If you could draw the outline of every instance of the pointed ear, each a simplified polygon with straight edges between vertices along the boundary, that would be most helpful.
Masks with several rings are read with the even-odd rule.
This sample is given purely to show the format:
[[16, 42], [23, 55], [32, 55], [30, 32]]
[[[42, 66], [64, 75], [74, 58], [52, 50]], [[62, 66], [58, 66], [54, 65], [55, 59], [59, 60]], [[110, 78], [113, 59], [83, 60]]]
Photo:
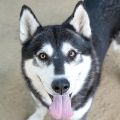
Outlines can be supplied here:
[[85, 9], [83, 5], [84, 4], [82, 0], [78, 2], [76, 6], [72, 15], [73, 16], [70, 16], [66, 22], [68, 22], [71, 26], [72, 24], [73, 28], [77, 31], [75, 32], [78, 32], [88, 38], [92, 37], [91, 36], [91, 35], [90, 20], [86, 10]]
[[24, 5], [23, 4], [22, 9], [20, 15], [20, 39], [22, 43], [25, 43], [28, 39], [29, 41], [30, 37], [32, 37], [34, 33], [35, 33], [37, 29], [40, 25], [37, 19], [32, 11], [28, 6]]

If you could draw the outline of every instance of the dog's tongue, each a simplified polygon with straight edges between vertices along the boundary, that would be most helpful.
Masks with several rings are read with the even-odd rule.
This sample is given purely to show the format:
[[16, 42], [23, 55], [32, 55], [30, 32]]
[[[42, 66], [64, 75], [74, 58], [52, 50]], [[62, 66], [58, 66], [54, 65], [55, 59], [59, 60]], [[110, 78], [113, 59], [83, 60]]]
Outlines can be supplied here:
[[51, 113], [52, 117], [58, 120], [58, 119], [62, 119], [66, 120], [70, 118], [73, 114], [73, 112], [71, 106], [71, 101], [69, 95], [56, 95], [55, 97], [54, 95], [53, 101], [49, 109], [50, 111], [50, 115]]

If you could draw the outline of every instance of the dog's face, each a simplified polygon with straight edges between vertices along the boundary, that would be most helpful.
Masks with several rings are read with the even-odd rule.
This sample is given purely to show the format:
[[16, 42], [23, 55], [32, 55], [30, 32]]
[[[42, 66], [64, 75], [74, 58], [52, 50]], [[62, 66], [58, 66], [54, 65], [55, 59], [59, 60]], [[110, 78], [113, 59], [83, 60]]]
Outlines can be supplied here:
[[58, 25], [42, 27], [33, 13], [30, 8], [29, 8], [25, 6], [22, 8], [20, 20], [20, 37], [22, 44], [22, 57], [26, 76], [29, 78], [38, 91], [40, 90], [41, 92], [41, 87], [48, 93], [52, 95], [61, 94], [70, 94], [74, 95], [81, 89], [84, 84], [89, 72], [91, 68], [92, 61], [91, 54], [91, 46], [90, 41], [91, 35], [91, 31], [89, 23], [89, 19], [87, 14], [83, 6], [81, 5], [78, 7], [76, 7], [73, 14], [67, 21], [60, 25]]

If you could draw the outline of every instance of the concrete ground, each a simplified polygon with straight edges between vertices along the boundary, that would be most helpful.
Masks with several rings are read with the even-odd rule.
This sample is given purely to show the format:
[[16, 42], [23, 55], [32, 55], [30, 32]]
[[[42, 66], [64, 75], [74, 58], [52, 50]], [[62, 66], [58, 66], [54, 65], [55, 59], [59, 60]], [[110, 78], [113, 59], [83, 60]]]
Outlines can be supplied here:
[[[43, 25], [50, 24], [60, 23], [64, 21], [66, 17], [70, 15], [72, 11], [74, 6], [78, 0], [25, 0], [0, 0], [0, 120], [26, 120], [26, 119], [34, 110], [34, 103], [27, 89], [26, 88], [24, 81], [22, 78], [20, 70], [20, 64], [21, 46], [19, 40], [19, 13], [22, 5], [25, 4], [29, 5], [33, 10], [36, 14]], [[107, 56], [106, 56], [103, 73], [102, 77], [101, 84], [96, 94], [92, 108], [88, 120], [120, 120], [120, 53], [113, 52], [113, 51], [114, 50], [110, 49]], [[46, 120], [48, 120], [47, 117]]]

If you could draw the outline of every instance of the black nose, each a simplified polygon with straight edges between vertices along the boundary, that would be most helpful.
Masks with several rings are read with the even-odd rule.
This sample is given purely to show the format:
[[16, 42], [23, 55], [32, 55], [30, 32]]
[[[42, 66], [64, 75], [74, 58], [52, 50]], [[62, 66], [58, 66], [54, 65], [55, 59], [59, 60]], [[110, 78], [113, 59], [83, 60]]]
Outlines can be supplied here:
[[54, 80], [52, 83], [52, 89], [57, 93], [62, 94], [66, 92], [67, 92], [68, 88], [69, 90], [70, 85], [68, 81], [69, 80], [63, 79], [56, 79], [58, 80]]

